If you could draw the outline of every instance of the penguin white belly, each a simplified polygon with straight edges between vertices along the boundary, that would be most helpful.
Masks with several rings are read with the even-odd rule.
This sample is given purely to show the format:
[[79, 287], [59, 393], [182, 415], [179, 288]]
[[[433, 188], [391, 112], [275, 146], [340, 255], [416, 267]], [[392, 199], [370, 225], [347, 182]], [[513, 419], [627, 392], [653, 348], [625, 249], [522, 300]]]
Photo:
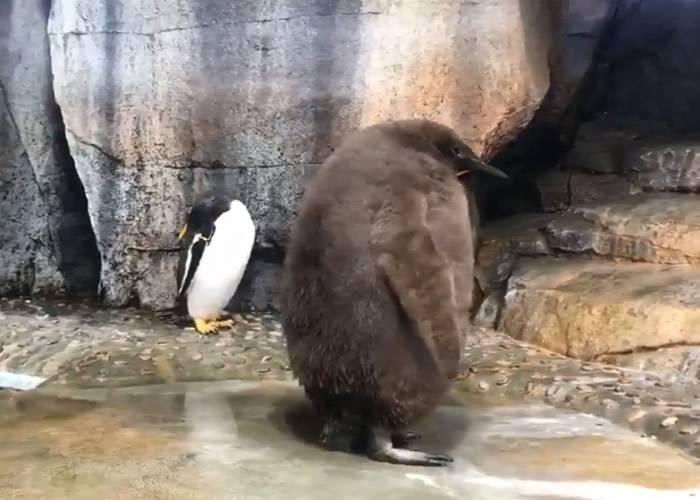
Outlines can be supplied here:
[[212, 238], [203, 253], [187, 292], [188, 313], [192, 318], [205, 319], [216, 319], [236, 292], [249, 261], [255, 237], [255, 226], [246, 207], [239, 201], [233, 201], [230, 209], [219, 216], [215, 222], [215, 230]]

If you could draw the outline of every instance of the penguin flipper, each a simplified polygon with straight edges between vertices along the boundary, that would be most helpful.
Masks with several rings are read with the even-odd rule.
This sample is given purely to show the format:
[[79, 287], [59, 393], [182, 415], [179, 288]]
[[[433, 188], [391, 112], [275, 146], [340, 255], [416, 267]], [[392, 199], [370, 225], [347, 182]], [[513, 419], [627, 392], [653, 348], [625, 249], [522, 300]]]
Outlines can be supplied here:
[[460, 329], [458, 318], [452, 269], [447, 259], [438, 249], [432, 237], [430, 228], [425, 221], [425, 203], [404, 203], [402, 212], [398, 211], [396, 206], [392, 207], [393, 220], [384, 221], [384, 226], [393, 229], [379, 247], [378, 266], [386, 278], [389, 286], [438, 365], [449, 379], [456, 377], [461, 354]]

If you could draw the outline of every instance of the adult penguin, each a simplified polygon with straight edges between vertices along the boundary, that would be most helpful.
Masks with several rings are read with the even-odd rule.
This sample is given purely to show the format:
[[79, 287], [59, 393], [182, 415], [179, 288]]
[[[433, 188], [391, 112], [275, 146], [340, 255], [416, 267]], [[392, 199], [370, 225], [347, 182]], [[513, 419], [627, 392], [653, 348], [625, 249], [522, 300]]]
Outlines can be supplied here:
[[285, 259], [281, 302], [284, 329], [292, 369], [322, 420], [321, 443], [329, 449], [350, 450], [359, 445], [374, 460], [413, 465], [444, 465], [452, 461], [450, 456], [405, 449], [406, 443], [417, 436], [406, 429], [435, 409], [457, 375], [468, 320], [473, 284], [473, 246], [467, 198], [458, 177], [476, 169], [505, 178], [505, 173], [481, 161], [451, 128], [426, 120], [401, 120], [368, 127], [349, 137], [322, 165], [311, 180], [299, 205]]
[[183, 242], [177, 274], [178, 298], [186, 296], [188, 313], [193, 320], [196, 331], [204, 335], [217, 333], [223, 328], [227, 328], [233, 326], [233, 320], [224, 318], [224, 309], [237, 290], [250, 258], [255, 237], [256, 228], [246, 207], [240, 200], [230, 198], [220, 193], [211, 193], [203, 196], [194, 204], [187, 217], [186, 223], [179, 233], [179, 239]]

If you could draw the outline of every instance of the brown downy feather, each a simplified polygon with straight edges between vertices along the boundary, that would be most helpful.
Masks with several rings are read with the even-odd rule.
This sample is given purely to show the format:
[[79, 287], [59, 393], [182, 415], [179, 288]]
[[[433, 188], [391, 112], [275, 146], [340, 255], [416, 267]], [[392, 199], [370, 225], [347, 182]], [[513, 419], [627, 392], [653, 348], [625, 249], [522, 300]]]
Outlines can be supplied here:
[[352, 135], [322, 165], [311, 180], [298, 209], [286, 256], [281, 299], [284, 328], [293, 370], [320, 414], [343, 411], [390, 429], [404, 428], [433, 410], [456, 377], [468, 321], [473, 279], [473, 246], [468, 203], [457, 173], [467, 169], [487, 169], [450, 128], [426, 120], [405, 120], [368, 127]]

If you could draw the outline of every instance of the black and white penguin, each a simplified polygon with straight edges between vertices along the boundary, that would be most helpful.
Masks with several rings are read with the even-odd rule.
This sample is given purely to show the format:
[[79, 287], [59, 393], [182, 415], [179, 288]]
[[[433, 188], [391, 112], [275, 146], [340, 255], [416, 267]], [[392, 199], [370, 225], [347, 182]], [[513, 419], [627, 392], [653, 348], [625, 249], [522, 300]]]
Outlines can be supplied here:
[[256, 227], [245, 205], [239, 200], [229, 198], [221, 194], [207, 194], [196, 202], [189, 213], [185, 225], [179, 233], [179, 239], [183, 242], [177, 276], [178, 298], [186, 295], [188, 313], [193, 320], [196, 331], [203, 335], [219, 333], [220, 329], [233, 326], [233, 320], [224, 318], [224, 309], [237, 290], [245, 271], [250, 258], [255, 238]]

